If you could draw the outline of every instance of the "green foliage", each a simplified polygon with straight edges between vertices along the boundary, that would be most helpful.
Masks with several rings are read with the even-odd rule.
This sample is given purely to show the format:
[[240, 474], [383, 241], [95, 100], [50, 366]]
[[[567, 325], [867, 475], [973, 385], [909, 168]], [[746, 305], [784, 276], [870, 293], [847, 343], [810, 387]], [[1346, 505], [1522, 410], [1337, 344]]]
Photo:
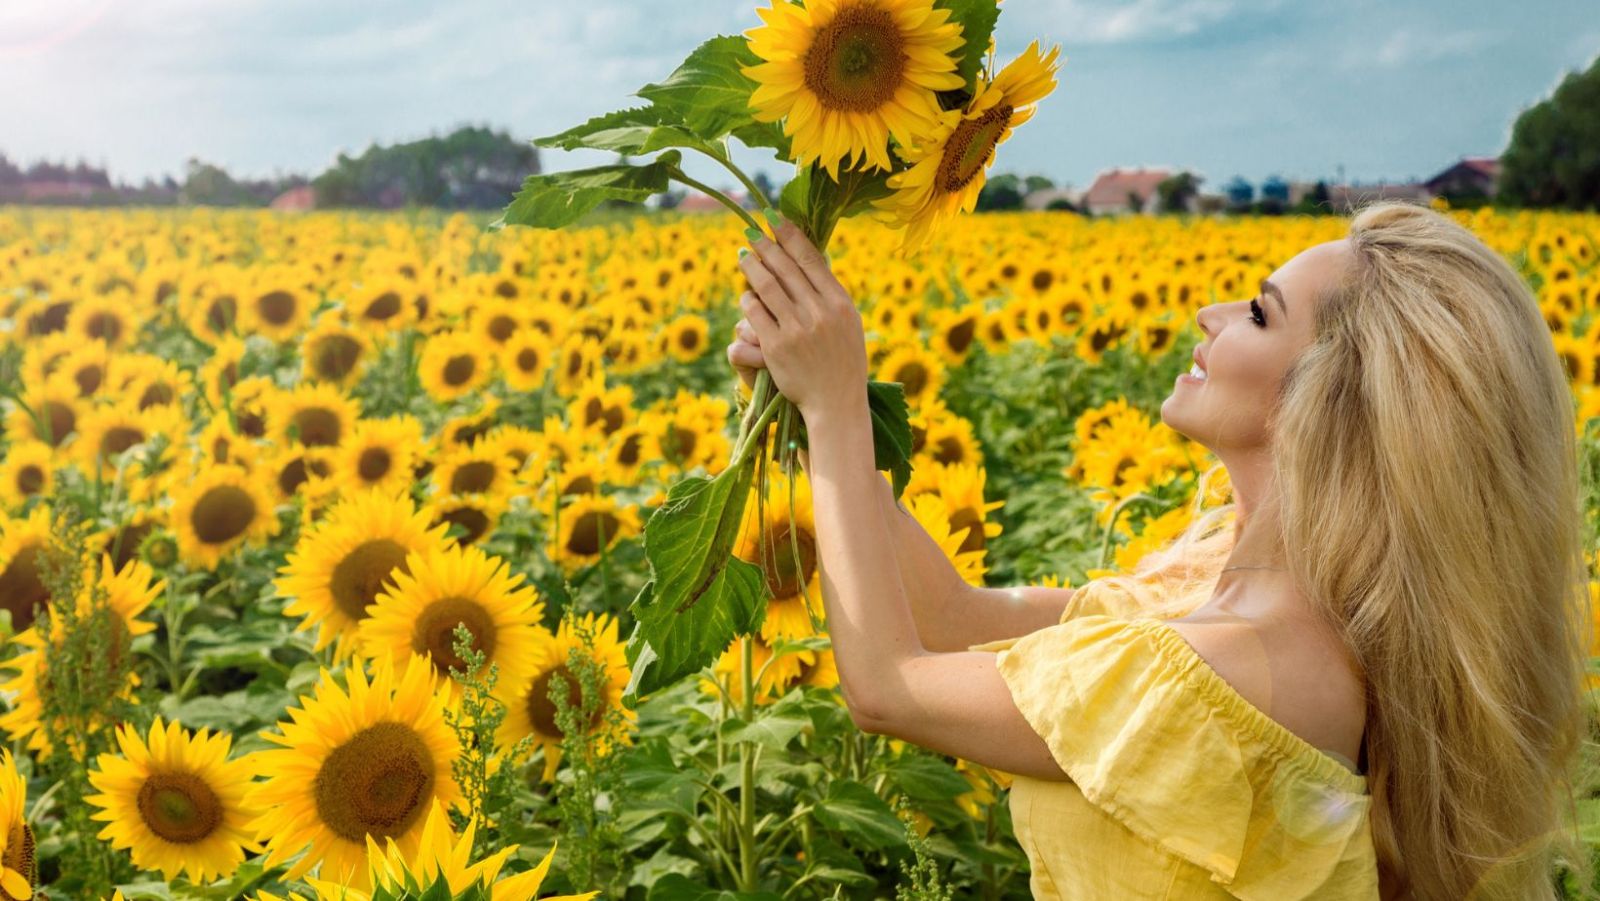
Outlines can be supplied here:
[[640, 202], [667, 189], [670, 174], [681, 161], [681, 153], [670, 149], [645, 166], [615, 165], [529, 176], [501, 218], [491, 225], [496, 228], [517, 224], [552, 229], [572, 224], [607, 200]]
[[967, 91], [975, 89], [979, 72], [982, 67], [989, 42], [1000, 13], [998, 3], [993, 0], [937, 0], [936, 8], [951, 10], [950, 21], [962, 24], [962, 34], [965, 41], [956, 71], [967, 83]]
[[99, 754], [115, 750], [114, 729], [117, 723], [146, 724], [149, 720], [131, 703], [126, 689], [133, 666], [132, 640], [118, 613], [111, 608], [97, 566], [85, 574], [85, 529], [73, 506], [63, 501], [57, 508], [50, 543], [39, 551], [36, 564], [51, 600], [36, 626], [42, 635], [51, 636], [44, 644], [36, 683], [42, 705], [40, 728], [53, 753], [40, 765], [59, 786], [56, 802], [67, 827], [61, 848], [41, 848], [40, 857], [63, 857], [74, 862], [54, 879], [46, 879], [62, 890], [105, 896], [131, 869], [125, 856], [113, 853], [109, 845], [93, 838], [101, 827], [89, 818], [94, 811], [85, 799], [96, 792], [88, 777]]
[[903, 880], [896, 888], [896, 901], [952, 901], [955, 889], [942, 883], [936, 861], [932, 858], [928, 843], [913, 826], [912, 806], [904, 797], [895, 806], [896, 813], [903, 822], [907, 841], [913, 853], [913, 863], [901, 863]]
[[[485, 671], [486, 655], [476, 648], [472, 633], [464, 623], [458, 623], [453, 630], [452, 650], [465, 667], [463, 671], [451, 666], [450, 674], [462, 687], [462, 699], [458, 706], [444, 709], [444, 718], [460, 744], [463, 752], [452, 763], [452, 773], [479, 825], [475, 835], [473, 852], [475, 858], [491, 853], [498, 846], [496, 825], [514, 800], [518, 769], [512, 762], [523, 759], [532, 744], [531, 737], [525, 737], [510, 749], [498, 748], [496, 735], [507, 714], [506, 708], [494, 695], [499, 666], [491, 663]], [[455, 813], [457, 829], [464, 829], [467, 818]]]
[[1501, 157], [1502, 169], [1498, 186], [1498, 200], [1505, 204], [1533, 207], [1561, 207], [1573, 209], [1600, 209], [1600, 57], [1585, 71], [1568, 73], [1550, 97], [1525, 110], [1515, 122], [1508, 148]]
[[627, 703], [708, 666], [736, 635], [753, 633], [764, 619], [765, 584], [760, 568], [732, 555], [754, 472], [753, 460], [742, 464], [728, 467], [715, 478], [689, 477], [672, 484], [666, 500], [645, 523], [643, 541], [652, 576], [630, 606], [637, 623], [627, 645], [632, 674], [625, 697]]
[[744, 67], [754, 66], [763, 62], [750, 48], [747, 39], [741, 36], [716, 36], [697, 47], [681, 65], [663, 81], [643, 86], [636, 94], [649, 100], [669, 117], [692, 133], [706, 140], [716, 140], [738, 129], [750, 130], [757, 125], [749, 105], [749, 99], [757, 84], [740, 70]]
[[339, 155], [335, 164], [311, 181], [320, 206], [396, 208], [402, 206], [429, 206], [450, 209], [490, 209], [502, 206], [528, 172], [540, 172], [539, 151], [505, 133], [483, 127], [461, 127], [443, 137], [433, 137], [387, 146], [371, 145], [360, 156]]
[[[621, 898], [629, 867], [619, 823], [620, 812], [621, 756], [603, 745], [623, 728], [622, 712], [605, 706], [605, 667], [595, 656], [592, 630], [569, 613], [569, 627], [580, 639], [580, 644], [569, 649], [565, 673], [559, 672], [549, 681], [548, 696], [555, 709], [555, 722], [562, 735], [560, 746], [565, 766], [556, 795], [561, 822], [562, 847], [566, 849], [566, 874], [576, 887], [585, 887], [603, 879], [611, 884], [605, 893]], [[571, 702], [575, 693], [580, 699], [576, 705]]]

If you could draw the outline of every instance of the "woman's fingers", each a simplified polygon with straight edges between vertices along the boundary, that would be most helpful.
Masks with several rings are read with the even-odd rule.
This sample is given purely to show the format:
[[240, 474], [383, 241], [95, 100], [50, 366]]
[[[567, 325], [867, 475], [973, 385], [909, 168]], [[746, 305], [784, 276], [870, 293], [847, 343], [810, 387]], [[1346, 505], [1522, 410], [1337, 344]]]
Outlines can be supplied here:
[[735, 328], [736, 337], [742, 340], [758, 346], [760, 345], [759, 337], [751, 326], [748, 320], [742, 319], [736, 323]]
[[758, 337], [763, 333], [774, 334], [780, 326], [768, 309], [763, 299], [754, 292], [746, 291], [741, 296], [739, 300], [740, 309], [745, 314], [747, 322]]
[[[803, 328], [810, 323], [809, 315], [801, 312], [787, 291], [784, 283], [763, 262], [757, 255], [752, 253], [741, 257], [739, 265], [745, 274], [760, 302], [765, 305], [769, 318], [775, 323], [774, 327], [782, 327], [786, 322]], [[760, 330], [765, 330], [766, 324], [751, 316], [751, 321]]]
[[838, 300], [844, 292], [825, 257], [805, 235], [801, 229], [791, 222], [784, 222], [775, 229], [775, 235], [787, 259], [791, 260], [819, 298]]

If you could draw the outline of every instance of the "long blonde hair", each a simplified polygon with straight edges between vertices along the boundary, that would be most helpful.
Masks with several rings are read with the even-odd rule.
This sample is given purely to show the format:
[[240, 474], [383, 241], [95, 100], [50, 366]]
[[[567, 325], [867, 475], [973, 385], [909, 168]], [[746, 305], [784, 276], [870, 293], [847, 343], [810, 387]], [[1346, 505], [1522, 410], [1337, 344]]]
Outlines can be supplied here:
[[[1574, 872], [1587, 895], [1592, 866], [1585, 846], [1562, 820], [1572, 814], [1574, 768], [1586, 736], [1584, 678], [1590, 622], [1587, 560], [1570, 388], [1541, 312], [1527, 285], [1503, 259], [1453, 219], [1424, 207], [1388, 201], [1361, 209], [1350, 226], [1353, 263], [1347, 277], [1327, 289], [1316, 306], [1314, 341], [1286, 372], [1271, 418], [1274, 475], [1284, 546], [1299, 588], [1344, 640], [1365, 674], [1367, 697], [1365, 745], [1374, 843], [1387, 897], [1422, 899], [1556, 898], [1552, 876], [1557, 859]], [[1161, 587], [1152, 603], [1187, 611], [1206, 601], [1244, 523], [1232, 503], [1198, 514], [1181, 536], [1145, 558], [1123, 584]], [[1195, 498], [1198, 509], [1214, 467]]]

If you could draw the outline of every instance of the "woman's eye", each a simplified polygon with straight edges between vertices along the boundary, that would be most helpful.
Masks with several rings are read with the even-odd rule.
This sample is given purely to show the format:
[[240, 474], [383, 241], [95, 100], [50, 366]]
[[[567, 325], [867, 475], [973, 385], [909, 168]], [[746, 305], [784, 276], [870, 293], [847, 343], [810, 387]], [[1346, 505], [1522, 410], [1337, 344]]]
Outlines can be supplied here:
[[1251, 299], [1250, 308], [1252, 312], [1252, 319], [1258, 326], [1265, 327], [1266, 323], [1264, 312], [1255, 299]]

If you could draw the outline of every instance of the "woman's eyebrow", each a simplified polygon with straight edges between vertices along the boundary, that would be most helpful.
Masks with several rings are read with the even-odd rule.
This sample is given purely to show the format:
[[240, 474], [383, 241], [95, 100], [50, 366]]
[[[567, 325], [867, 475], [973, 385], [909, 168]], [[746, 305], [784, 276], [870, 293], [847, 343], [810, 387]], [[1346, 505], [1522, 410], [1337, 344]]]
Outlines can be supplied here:
[[1287, 319], [1287, 311], [1281, 291], [1278, 287], [1268, 279], [1263, 279], [1261, 283], [1261, 290], [1265, 293], [1272, 295], [1277, 301], [1284, 314]]

